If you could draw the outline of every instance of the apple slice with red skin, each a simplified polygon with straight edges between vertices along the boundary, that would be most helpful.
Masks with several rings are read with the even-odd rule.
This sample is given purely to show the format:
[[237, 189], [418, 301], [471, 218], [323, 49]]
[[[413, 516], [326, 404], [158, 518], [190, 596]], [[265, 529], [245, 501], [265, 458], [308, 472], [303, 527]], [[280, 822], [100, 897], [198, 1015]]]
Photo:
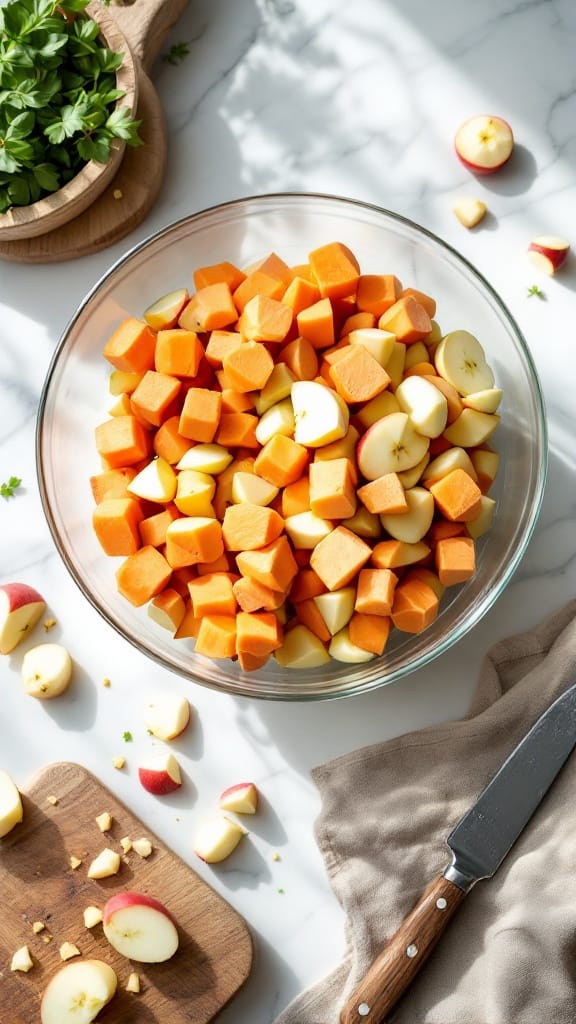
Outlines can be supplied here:
[[139, 766], [138, 771], [139, 779], [144, 789], [155, 795], [166, 795], [179, 789], [182, 783], [179, 765], [173, 754], [167, 753], [152, 758]]
[[14, 582], [0, 585], [0, 654], [8, 654], [29, 634], [46, 610], [46, 603], [39, 591], [26, 584]]
[[510, 159], [514, 146], [514, 137], [509, 123], [502, 118], [491, 115], [477, 115], [467, 120], [458, 128], [455, 138], [455, 146], [456, 152], [463, 165], [476, 174], [489, 174], [498, 170]]
[[255, 814], [258, 808], [259, 794], [257, 789], [253, 782], [242, 782], [229, 787], [222, 792], [219, 801], [219, 805], [222, 810], [229, 811], [240, 814]]
[[117, 986], [117, 977], [115, 971], [105, 962], [95, 959], [87, 959], [68, 963], [55, 974], [48, 983], [42, 997], [40, 1008], [41, 1024], [90, 1024], [115, 994]]
[[532, 264], [539, 270], [551, 276], [557, 272], [566, 263], [570, 249], [570, 243], [564, 239], [556, 236], [539, 236], [530, 243], [528, 250], [528, 256]]
[[173, 917], [164, 905], [152, 896], [136, 892], [129, 891], [116, 894], [109, 899], [103, 909], [103, 931], [108, 941], [117, 952], [129, 959], [144, 963], [161, 963], [171, 958], [178, 949], [179, 939], [177, 928]]

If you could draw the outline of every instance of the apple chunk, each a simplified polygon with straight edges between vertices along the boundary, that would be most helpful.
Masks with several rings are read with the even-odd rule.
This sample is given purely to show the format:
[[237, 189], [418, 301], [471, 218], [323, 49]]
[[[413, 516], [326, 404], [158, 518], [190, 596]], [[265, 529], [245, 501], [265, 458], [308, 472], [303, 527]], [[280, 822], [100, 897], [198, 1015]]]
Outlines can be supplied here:
[[179, 942], [178, 932], [173, 918], [165, 906], [155, 898], [138, 892], [123, 892], [112, 896], [105, 905], [103, 911], [103, 931], [108, 941], [117, 952], [130, 959], [144, 963], [161, 963], [171, 958], [178, 948]]
[[250, 782], [242, 782], [229, 787], [222, 792], [219, 801], [219, 805], [222, 810], [229, 811], [240, 814], [255, 814], [257, 810], [259, 797], [258, 791], [255, 785]]
[[345, 436], [349, 425], [349, 409], [345, 402], [335, 391], [315, 381], [302, 380], [293, 382], [291, 393], [291, 397], [294, 414], [294, 439], [297, 443], [314, 448], [328, 444]]
[[68, 687], [72, 674], [72, 661], [69, 653], [66, 648], [59, 644], [41, 644], [28, 650], [24, 656], [21, 669], [21, 676], [27, 694], [40, 699], [50, 699], [61, 695]]
[[568, 257], [570, 248], [569, 242], [562, 238], [554, 236], [541, 236], [534, 239], [528, 247], [528, 256], [532, 264], [539, 270], [551, 276], [564, 265]]
[[149, 733], [158, 738], [165, 741], [174, 739], [182, 734], [188, 726], [191, 718], [191, 709], [188, 701], [185, 697], [176, 695], [163, 695], [156, 700], [146, 704], [144, 714], [144, 723]]
[[189, 299], [188, 291], [185, 288], [181, 288], [164, 295], [158, 299], [144, 311], [143, 315], [146, 322], [151, 328], [155, 330], [170, 329], [176, 325], [179, 315]]
[[66, 964], [49, 982], [42, 997], [40, 1011], [41, 1024], [90, 1024], [115, 994], [117, 987], [117, 977], [115, 971], [103, 961], [92, 959]]
[[10, 776], [7, 772], [0, 770], [0, 837], [7, 835], [15, 826], [23, 820], [23, 808], [20, 794], [15, 784]]
[[199, 827], [194, 840], [194, 851], [199, 858], [207, 863], [217, 863], [225, 859], [231, 854], [245, 834], [244, 829], [234, 821], [223, 815], [208, 819]]
[[139, 779], [144, 789], [155, 795], [164, 795], [176, 791], [181, 785], [181, 777], [179, 765], [175, 757], [171, 754], [163, 754], [151, 759], [139, 767], [138, 771]]
[[0, 654], [8, 654], [29, 634], [46, 610], [46, 603], [38, 591], [26, 584], [14, 582], [0, 585]]

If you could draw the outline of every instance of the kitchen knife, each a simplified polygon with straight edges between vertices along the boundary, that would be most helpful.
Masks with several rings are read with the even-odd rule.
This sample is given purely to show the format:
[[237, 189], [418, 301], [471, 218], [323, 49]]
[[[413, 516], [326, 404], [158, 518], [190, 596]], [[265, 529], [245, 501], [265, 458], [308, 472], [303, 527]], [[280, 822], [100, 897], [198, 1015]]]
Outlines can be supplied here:
[[405, 991], [435, 946], [455, 911], [476, 882], [493, 875], [531, 818], [576, 744], [576, 683], [548, 708], [510, 755], [473, 805], [448, 836], [447, 844], [452, 853], [452, 860], [441, 875], [431, 883], [395, 934], [379, 954], [345, 1005], [340, 1016], [340, 1024], [381, 1024]]

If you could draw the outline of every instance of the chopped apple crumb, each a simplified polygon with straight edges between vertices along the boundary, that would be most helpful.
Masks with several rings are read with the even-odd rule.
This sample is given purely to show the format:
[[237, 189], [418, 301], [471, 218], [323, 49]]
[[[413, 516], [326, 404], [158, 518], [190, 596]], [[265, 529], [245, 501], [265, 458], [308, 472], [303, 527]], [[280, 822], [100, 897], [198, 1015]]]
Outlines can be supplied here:
[[32, 926], [32, 929], [35, 935], [45, 930], [46, 925], [41, 921], [35, 921]]
[[276, 850], [272, 855], [272, 860], [276, 862], [280, 861], [281, 859], [280, 855]]
[[43, 941], [46, 945], [52, 941], [52, 936], [49, 934], [47, 934], [42, 936]]
[[110, 678], [106, 677], [102, 680], [102, 684], [105, 688], [109, 688], [111, 686], [111, 682]]
[[58, 800], [56, 796], [52, 795], [47, 796], [47, 801], [50, 805], [55, 806], [58, 804]]
[[28, 946], [24, 945], [14, 953], [11, 962], [11, 971], [15, 971], [28, 972], [33, 966], [33, 962], [29, 951]]
[[115, 851], [109, 848], [105, 848], [90, 864], [88, 870], [88, 877], [94, 879], [109, 877], [118, 873], [121, 862], [119, 854]]
[[53, 628], [57, 624], [57, 620], [54, 618], [48, 618], [43, 622], [44, 630], [47, 632]]
[[126, 991], [134, 993], [140, 993], [140, 980], [139, 975], [135, 972], [131, 972], [128, 978], [126, 985]]
[[123, 851], [126, 855], [132, 848], [132, 840], [127, 836], [120, 838], [120, 844]]
[[126, 761], [124, 757], [120, 756], [115, 756], [112, 761], [113, 767], [118, 770], [120, 770], [124, 768]]
[[80, 956], [81, 955], [80, 951], [77, 946], [73, 943], [69, 942], [64, 942], [60, 947], [59, 952], [61, 960], [66, 961], [76, 956]]
[[82, 864], [82, 860], [75, 856], [76, 855], [71, 855], [69, 859], [69, 863], [71, 868], [75, 870]]
[[106, 832], [110, 830], [112, 826], [112, 817], [109, 812], [106, 811], [96, 816], [95, 820], [97, 825], [101, 832]]
[[84, 924], [86, 928], [91, 928], [102, 922], [103, 918], [102, 910], [95, 906], [91, 905], [86, 907], [83, 913]]
[[118, 188], [113, 190], [113, 197], [115, 200], [119, 200], [123, 198], [123, 193], [121, 189]]
[[146, 858], [151, 855], [153, 848], [149, 838], [143, 837], [139, 839], [135, 839], [132, 843], [132, 847], [136, 853], [140, 855], [142, 858]]

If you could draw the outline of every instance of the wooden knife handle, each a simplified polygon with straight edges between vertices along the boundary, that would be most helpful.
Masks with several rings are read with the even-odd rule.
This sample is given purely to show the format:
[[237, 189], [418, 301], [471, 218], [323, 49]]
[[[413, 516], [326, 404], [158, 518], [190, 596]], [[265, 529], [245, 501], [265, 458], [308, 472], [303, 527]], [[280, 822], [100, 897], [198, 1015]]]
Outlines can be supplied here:
[[466, 895], [465, 891], [440, 875], [428, 888], [392, 938], [375, 959], [364, 978], [348, 1000], [340, 1015], [340, 1024], [380, 1024], [406, 990], [433, 949], [452, 916]]

